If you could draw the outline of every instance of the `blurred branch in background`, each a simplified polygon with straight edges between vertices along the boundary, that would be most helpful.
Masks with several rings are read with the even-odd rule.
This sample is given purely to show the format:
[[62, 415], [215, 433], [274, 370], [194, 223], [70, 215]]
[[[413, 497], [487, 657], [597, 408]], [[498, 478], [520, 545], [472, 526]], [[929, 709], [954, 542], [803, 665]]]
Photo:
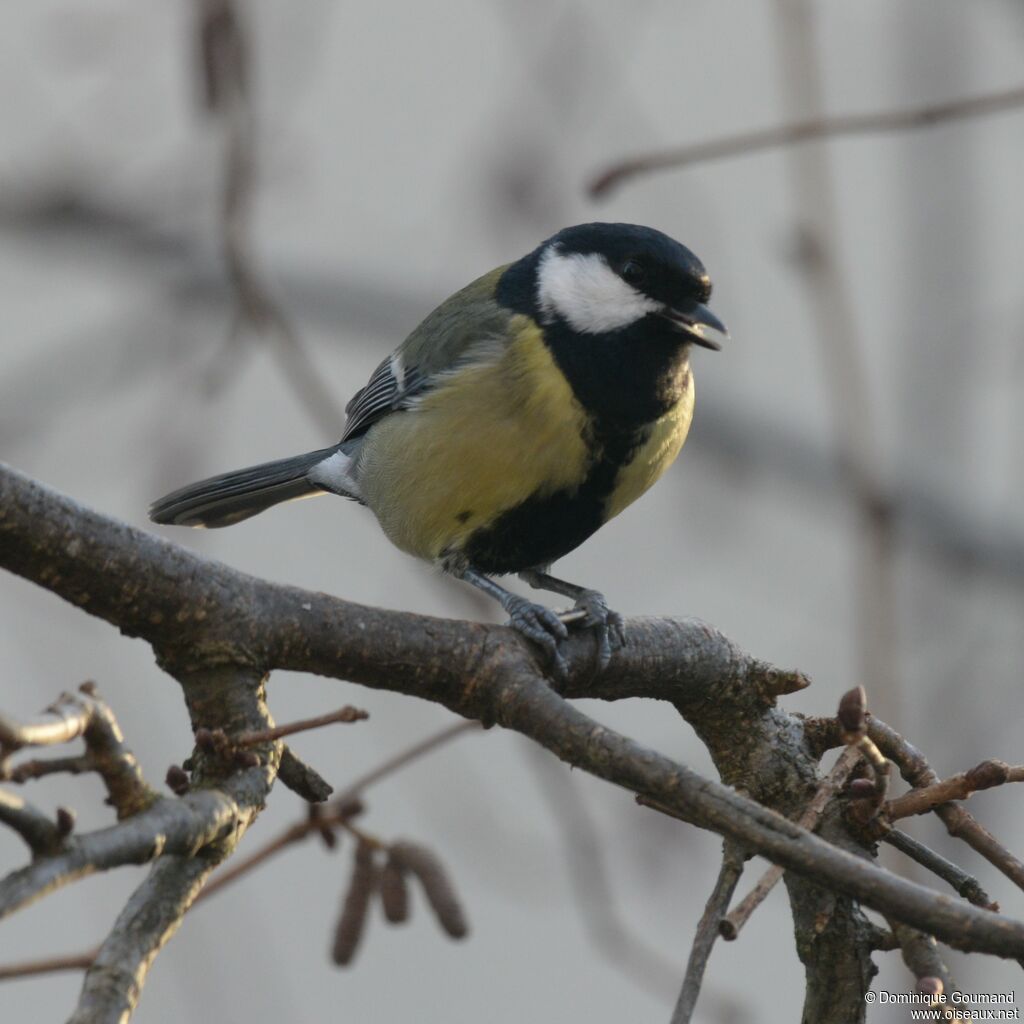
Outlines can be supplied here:
[[583, 924], [594, 947], [608, 964], [621, 971], [643, 988], [668, 994], [676, 988], [678, 969], [677, 963], [646, 942], [643, 936], [630, 930], [617, 904], [612, 877], [607, 864], [605, 847], [579, 785], [545, 752], [532, 745], [525, 749], [526, 757], [537, 778], [537, 789], [548, 806], [552, 822], [561, 839], [565, 857], [566, 875]]
[[656, 171], [681, 169], [701, 163], [757, 154], [802, 143], [861, 135], [871, 135], [918, 130], [956, 121], [1018, 110], [1024, 106], [1024, 85], [979, 96], [963, 98], [901, 110], [849, 115], [816, 116], [775, 128], [761, 129], [638, 156], [614, 164], [593, 178], [588, 188], [593, 197], [606, 197], [610, 191], [637, 176]]
[[339, 437], [345, 417], [313, 366], [308, 353], [257, 271], [252, 251], [251, 227], [258, 155], [257, 118], [252, 80], [252, 55], [238, 5], [232, 0], [197, 0], [199, 65], [204, 106], [219, 121], [224, 135], [224, 169], [221, 218], [223, 256], [237, 307], [227, 344], [209, 374], [213, 386], [237, 368], [236, 351], [247, 330], [270, 340], [283, 374], [319, 430], [327, 437]]
[[[900, 668], [895, 585], [896, 541], [893, 503], [885, 476], [885, 469], [875, 424], [874, 402], [868, 388], [865, 346], [847, 281], [840, 263], [841, 225], [828, 154], [820, 147], [802, 147], [791, 154], [789, 164], [796, 217], [797, 259], [822, 361], [827, 408], [831, 411], [840, 472], [857, 516], [857, 547], [853, 560], [855, 615], [855, 644], [861, 667], [861, 678], [877, 697], [883, 719], [902, 719], [903, 684]], [[817, 47], [814, 39], [815, 11], [809, 0], [778, 0], [779, 17], [775, 21], [785, 106], [795, 116], [809, 110], [820, 117], [823, 95]]]

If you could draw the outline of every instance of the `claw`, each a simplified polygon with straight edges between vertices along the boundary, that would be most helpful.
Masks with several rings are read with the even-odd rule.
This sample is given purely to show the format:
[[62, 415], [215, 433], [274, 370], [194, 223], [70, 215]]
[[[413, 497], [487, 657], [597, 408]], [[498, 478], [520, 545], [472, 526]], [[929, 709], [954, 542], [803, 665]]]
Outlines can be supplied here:
[[624, 644], [625, 640], [624, 620], [620, 614], [609, 609], [603, 595], [593, 590], [584, 590], [577, 599], [574, 610], [584, 613], [580, 623], [582, 627], [595, 629], [598, 637], [598, 652], [599, 668], [603, 671], [610, 661], [614, 650]]
[[568, 637], [568, 629], [553, 610], [517, 596], [505, 606], [510, 615], [509, 625], [525, 637], [542, 647], [548, 654], [555, 672], [561, 680], [568, 676], [568, 666], [559, 649], [558, 642]]

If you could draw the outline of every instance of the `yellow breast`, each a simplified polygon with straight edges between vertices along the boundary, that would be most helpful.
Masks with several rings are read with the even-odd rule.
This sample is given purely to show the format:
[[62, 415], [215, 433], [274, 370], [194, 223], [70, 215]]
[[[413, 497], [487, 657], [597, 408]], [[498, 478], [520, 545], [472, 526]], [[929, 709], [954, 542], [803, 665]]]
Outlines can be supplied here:
[[638, 498], [660, 478], [676, 458], [686, 438], [692, 420], [694, 404], [694, 386], [689, 367], [684, 365], [680, 371], [683, 376], [681, 397], [675, 406], [653, 424], [648, 438], [629, 463], [620, 470], [612, 492], [605, 505], [606, 519], [612, 519]]
[[[591, 462], [584, 436], [587, 419], [541, 337], [540, 331], [527, 317], [515, 317], [511, 326], [516, 339], [496, 357], [483, 354], [480, 362], [461, 369], [425, 395], [413, 409], [392, 414], [370, 429], [357, 462], [361, 493], [393, 544], [421, 558], [436, 559], [445, 551], [459, 550], [473, 531], [534, 494], [542, 496], [581, 485]], [[638, 479], [654, 470], [635, 470]], [[666, 439], [661, 443], [666, 452], [671, 445]]]

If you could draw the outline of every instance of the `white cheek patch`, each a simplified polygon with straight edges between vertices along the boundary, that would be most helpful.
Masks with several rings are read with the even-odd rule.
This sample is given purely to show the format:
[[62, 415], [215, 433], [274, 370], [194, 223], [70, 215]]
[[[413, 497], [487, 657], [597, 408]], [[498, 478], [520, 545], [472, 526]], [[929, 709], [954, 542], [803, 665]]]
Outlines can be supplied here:
[[600, 254], [564, 254], [552, 245], [542, 254], [538, 269], [538, 303], [547, 321], [561, 316], [576, 332], [595, 334], [621, 329], [651, 313], [663, 309], [662, 304], [642, 294], [617, 275]]

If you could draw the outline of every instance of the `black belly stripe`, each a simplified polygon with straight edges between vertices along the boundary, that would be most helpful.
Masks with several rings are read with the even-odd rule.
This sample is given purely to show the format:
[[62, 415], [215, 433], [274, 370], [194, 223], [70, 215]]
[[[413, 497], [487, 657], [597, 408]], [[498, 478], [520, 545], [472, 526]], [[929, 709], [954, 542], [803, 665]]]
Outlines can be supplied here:
[[582, 485], [575, 490], [561, 490], [543, 497], [534, 496], [504, 513], [493, 523], [471, 534], [461, 553], [473, 567], [484, 573], [500, 575], [549, 564], [576, 548], [594, 533], [605, 522], [605, 504], [614, 489], [619, 472], [627, 465], [650, 435], [650, 428], [646, 427], [639, 430], [594, 438], [593, 448], [598, 454]]

